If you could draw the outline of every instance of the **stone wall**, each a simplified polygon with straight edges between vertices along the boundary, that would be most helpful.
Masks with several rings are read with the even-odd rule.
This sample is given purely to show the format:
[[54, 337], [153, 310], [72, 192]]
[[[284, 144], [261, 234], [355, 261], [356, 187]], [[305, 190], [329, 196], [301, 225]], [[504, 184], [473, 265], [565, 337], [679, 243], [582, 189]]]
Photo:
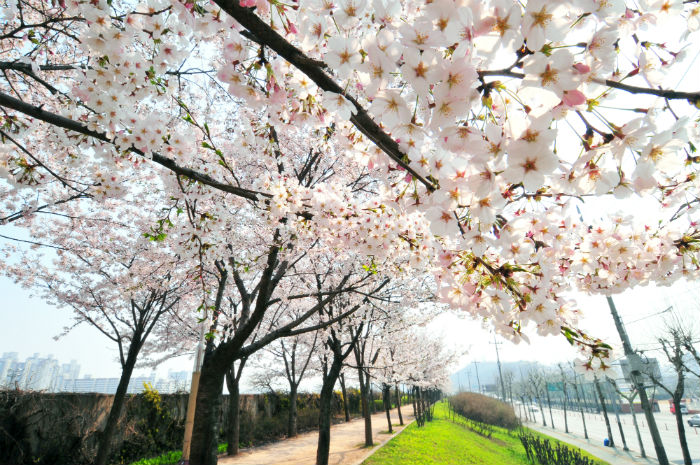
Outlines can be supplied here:
[[[75, 464], [90, 463], [95, 455], [100, 433], [112, 403], [113, 396], [104, 394], [62, 393], [43, 393], [16, 391], [0, 391], [0, 464]], [[146, 394], [128, 395], [124, 414], [113, 442], [112, 463], [129, 463], [140, 458], [154, 456], [169, 450], [181, 449], [188, 394], [172, 394], [159, 396], [159, 403]], [[284, 394], [241, 395], [241, 424], [240, 441], [242, 446], [254, 445], [279, 439], [285, 435], [289, 400]], [[317, 428], [319, 398], [317, 394], [300, 394], [298, 400], [298, 427], [300, 432]], [[219, 424], [222, 442], [227, 425], [225, 412], [228, 406], [228, 396], [224, 396]], [[360, 407], [356, 392], [348, 395], [352, 412], [357, 413]], [[342, 418], [341, 397], [337, 394], [333, 404], [335, 415]]]

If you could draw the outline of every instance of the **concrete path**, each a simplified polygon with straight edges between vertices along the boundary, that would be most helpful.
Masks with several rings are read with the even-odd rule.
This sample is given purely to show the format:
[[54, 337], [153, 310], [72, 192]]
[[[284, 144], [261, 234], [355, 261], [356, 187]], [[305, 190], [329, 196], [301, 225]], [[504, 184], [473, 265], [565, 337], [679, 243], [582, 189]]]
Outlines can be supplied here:
[[[371, 448], [364, 448], [364, 421], [360, 418], [347, 423], [342, 423], [335, 425], [331, 428], [331, 439], [329, 465], [351, 465], [358, 464], [405, 427], [394, 426], [394, 434], [380, 433], [388, 430], [386, 415], [383, 411], [372, 416], [373, 436], [375, 447]], [[220, 457], [218, 463], [222, 465], [311, 465], [315, 464], [318, 433], [314, 432], [304, 433], [295, 438], [282, 440], [278, 442], [243, 450], [235, 457]], [[405, 426], [413, 420], [412, 409], [411, 405], [402, 406], [402, 413]], [[396, 426], [399, 422], [397, 410], [393, 409], [391, 413], [392, 424]]]

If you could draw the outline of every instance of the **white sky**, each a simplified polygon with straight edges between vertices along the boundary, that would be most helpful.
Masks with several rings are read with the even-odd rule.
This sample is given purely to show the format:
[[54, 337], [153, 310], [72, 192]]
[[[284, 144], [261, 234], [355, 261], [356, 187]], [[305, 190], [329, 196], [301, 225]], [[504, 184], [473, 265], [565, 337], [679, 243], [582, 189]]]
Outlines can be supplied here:
[[[40, 299], [30, 297], [30, 293], [6, 278], [0, 276], [0, 352], [18, 352], [21, 360], [37, 352], [43, 356], [53, 354], [63, 364], [75, 358], [81, 365], [81, 375], [90, 374], [95, 377], [117, 377], [119, 372], [116, 346], [91, 327], [84, 325], [74, 329], [71, 333], [56, 341], [52, 338], [59, 334], [64, 326], [71, 324], [70, 311], [49, 306]], [[658, 312], [672, 305], [677, 312], [693, 321], [697, 318], [700, 292], [700, 285], [696, 283], [689, 284], [682, 282], [670, 288], [645, 287], [633, 289], [615, 298], [619, 312], [628, 325], [628, 330], [633, 344], [650, 349], [663, 324], [663, 316], [655, 316], [633, 323], [631, 322]], [[430, 327], [443, 336], [449, 344], [469, 352], [460, 359], [459, 368], [473, 361], [495, 361], [495, 355], [492, 335], [474, 320], [457, 318], [454, 314], [446, 314]], [[506, 340], [499, 346], [501, 361], [535, 360], [545, 364], [572, 360], [576, 354], [563, 337], [539, 337], [531, 333], [531, 344], [514, 345]], [[615, 345], [620, 343], [604, 297], [575, 296], [585, 315], [581, 327]], [[676, 88], [694, 91], [697, 81], [685, 77], [700, 74], [700, 60], [693, 56], [667, 79], [670, 84], [677, 80]], [[636, 198], [619, 205], [638, 220], [655, 223], [658, 213], [653, 200]], [[591, 221], [604, 212], [608, 213], [616, 201], [607, 198], [588, 201], [582, 209], [586, 221]], [[168, 369], [192, 370], [192, 362], [190, 357], [182, 357], [165, 363], [158, 368], [159, 377], [167, 374]], [[148, 368], [137, 373], [150, 372]], [[2, 232], [9, 232], [6, 226]]]
[[[61, 362], [66, 363], [75, 358], [81, 365], [81, 375], [90, 374], [96, 377], [115, 377], [119, 375], [116, 347], [94, 329], [83, 325], [57, 341], [53, 339], [70, 321], [70, 310], [54, 308], [37, 298], [31, 298], [28, 292], [6, 278], [0, 278], [1, 313], [0, 340], [0, 352], [18, 352], [22, 359], [37, 352], [43, 355], [53, 354]], [[694, 318], [698, 315], [698, 298], [700, 285], [680, 282], [670, 288], [640, 287], [615, 297], [618, 309], [627, 325], [633, 343], [641, 348], [652, 348], [663, 323], [663, 317], [670, 313], [644, 318], [673, 305], [676, 313]], [[472, 361], [495, 361], [495, 355], [492, 335], [477, 322], [448, 312], [430, 326], [437, 334], [441, 334], [449, 344], [469, 352], [460, 359], [460, 367]], [[576, 354], [563, 337], [539, 337], [533, 334], [530, 344], [515, 344], [505, 341], [499, 346], [501, 361], [536, 360], [544, 364], [573, 360]], [[604, 296], [594, 297], [579, 295], [578, 300], [585, 315], [581, 327], [617, 346], [619, 342]], [[159, 375], [165, 375], [168, 369], [191, 370], [192, 362], [187, 356], [166, 363], [158, 368]]]

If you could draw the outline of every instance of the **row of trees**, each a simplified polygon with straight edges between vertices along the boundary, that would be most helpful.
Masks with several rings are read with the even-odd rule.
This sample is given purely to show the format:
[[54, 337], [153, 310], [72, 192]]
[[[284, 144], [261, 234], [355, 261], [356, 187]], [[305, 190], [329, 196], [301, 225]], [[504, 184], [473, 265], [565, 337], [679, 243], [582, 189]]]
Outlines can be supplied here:
[[[531, 421], [556, 428], [552, 408], [564, 410], [564, 431], [569, 432], [567, 414], [580, 414], [585, 438], [588, 434], [584, 412], [603, 413], [611, 445], [615, 446], [613, 421], [617, 425], [624, 450], [628, 449], [619, 414], [623, 412], [631, 414], [641, 456], [647, 456], [637, 420], [639, 393], [629, 381], [618, 379], [612, 370], [605, 374], [588, 379], [574, 370], [572, 365], [566, 366], [560, 365], [554, 369], [530, 369], [517, 382], [511, 372], [504, 375], [510, 402], [520, 401], [521, 415]], [[668, 399], [673, 408], [673, 412], [684, 462], [688, 464], [692, 463], [687, 441], [682, 405], [687, 408], [683, 400], [689, 393], [687, 387], [700, 384], [700, 373], [697, 368], [700, 363], [696, 346], [698, 341], [692, 324], [675, 318], [666, 322], [665, 328], [656, 338], [655, 346], [645, 350], [645, 356], [658, 355], [663, 363], [660, 371], [656, 358], [649, 362], [643, 372], [645, 389], [652, 390], [652, 407], [658, 412], [658, 405], [653, 399]], [[539, 417], [534, 413], [533, 406], [539, 407]], [[609, 414], [614, 414], [615, 419], [611, 421]]]
[[[4, 237], [2, 271], [28, 287], [41, 289], [50, 301], [75, 308], [79, 319], [94, 325], [118, 346], [126, 378], [142, 351], [158, 360], [202, 333], [206, 337], [189, 461], [196, 465], [216, 463], [216, 412], [226, 375], [233, 387], [248, 358], [277, 339], [320, 331], [317, 341], [323, 352], [323, 393], [331, 392], [348, 358], [354, 360], [361, 389], [383, 369], [364, 370], [382, 357], [402, 356], [361, 341], [396, 317], [377, 314], [399, 305], [421, 315], [425, 300], [487, 320], [499, 334], [520, 342], [529, 330], [540, 335], [561, 334], [584, 351], [584, 364], [605, 368], [611, 347], [578, 328], [578, 308], [565, 296], [572, 288], [604, 296], [650, 281], [667, 283], [698, 274], [697, 185], [697, 92], [676, 89], [666, 78], [684, 74], [683, 58], [697, 49], [697, 2], [545, 1], [326, 2], [311, 0], [287, 4], [265, 0], [150, 0], [142, 2], [111, 0], [4, 0], [0, 26], [0, 190], [0, 233]], [[592, 224], [581, 222], [576, 203], [587, 197], [627, 198], [636, 193], [654, 203], [655, 221], [645, 224], [626, 214], [612, 214]], [[322, 423], [318, 462], [324, 464], [327, 424]], [[96, 462], [103, 465], [110, 451], [107, 433]]]

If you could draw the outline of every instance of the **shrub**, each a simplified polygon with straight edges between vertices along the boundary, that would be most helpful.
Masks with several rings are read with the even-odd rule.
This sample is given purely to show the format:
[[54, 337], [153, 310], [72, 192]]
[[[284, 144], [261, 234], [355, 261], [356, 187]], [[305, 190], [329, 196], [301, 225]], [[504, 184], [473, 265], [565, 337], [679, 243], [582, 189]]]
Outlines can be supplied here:
[[511, 430], [519, 426], [519, 421], [512, 407], [509, 405], [496, 399], [476, 393], [462, 393], [452, 396], [449, 400], [450, 406], [458, 413], [468, 419], [479, 422], [497, 426]]
[[170, 411], [164, 407], [162, 398], [159, 392], [148, 383], [144, 383], [144, 391], [130, 399], [131, 402], [139, 402], [140, 409], [132, 427], [132, 433], [123, 442], [120, 450], [113, 453], [113, 460], [122, 463], [137, 459], [139, 457], [154, 455], [180, 446], [184, 431], [184, 424], [171, 417]]

